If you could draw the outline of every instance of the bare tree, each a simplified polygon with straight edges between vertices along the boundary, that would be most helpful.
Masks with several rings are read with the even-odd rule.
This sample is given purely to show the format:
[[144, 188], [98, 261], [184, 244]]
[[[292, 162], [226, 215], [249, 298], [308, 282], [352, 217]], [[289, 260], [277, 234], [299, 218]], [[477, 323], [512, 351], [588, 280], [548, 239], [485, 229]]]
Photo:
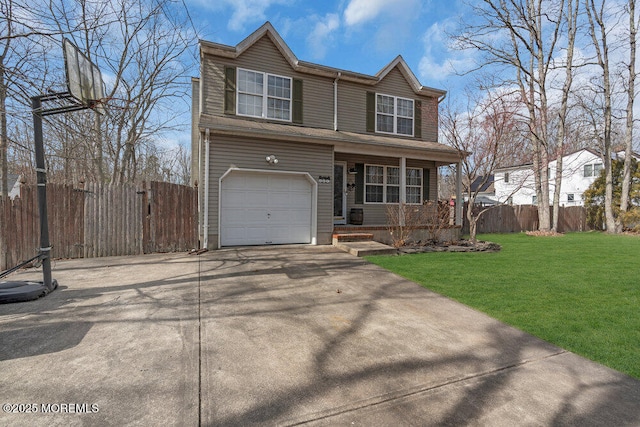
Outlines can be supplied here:
[[565, 72], [565, 77], [563, 86], [561, 92], [561, 101], [558, 113], [557, 138], [557, 148], [554, 197], [553, 202], [552, 228], [553, 232], [558, 230], [558, 225], [560, 206], [560, 198], [562, 182], [565, 139], [567, 132], [567, 120], [568, 102], [573, 80], [574, 69], [573, 68], [573, 60], [580, 4], [580, 0], [567, 0], [566, 9], [564, 13], [567, 24], [567, 38]]
[[7, 94], [8, 76], [7, 63], [10, 52], [11, 42], [15, 36], [14, 27], [14, 5], [12, 0], [2, 0], [0, 3], [0, 14], [6, 16], [3, 20], [3, 27], [1, 30], [0, 42], [3, 44], [0, 47], [0, 198], [7, 198], [8, 192], [8, 151], [9, 139], [7, 131]]
[[501, 85], [515, 85], [526, 108], [526, 119], [529, 129], [530, 144], [533, 150], [533, 163], [536, 191], [538, 202], [539, 226], [540, 230], [549, 230], [551, 226], [549, 207], [549, 180], [548, 171], [550, 143], [548, 133], [549, 116], [548, 78], [561, 34], [564, 12], [565, 0], [484, 0], [480, 5], [470, 4], [474, 12], [475, 23], [466, 24], [464, 33], [457, 37], [460, 47], [467, 49], [478, 49], [485, 55], [479, 67], [500, 67], [507, 72]]
[[[626, 122], [625, 135], [625, 154], [623, 170], [622, 191], [620, 205], [621, 217], [629, 209], [629, 192], [631, 185], [631, 172], [633, 148], [634, 107], [635, 95], [635, 82], [636, 72], [635, 68], [636, 56], [637, 28], [640, 23], [636, 24], [636, 19], [635, 6], [636, 0], [629, 0], [627, 12], [629, 16], [629, 62], [627, 66], [628, 70], [627, 91]], [[622, 227], [621, 220], [616, 221], [616, 230], [621, 231]]]
[[[111, 182], [118, 183], [137, 180], [142, 171], [146, 152], [164, 132], [176, 129], [174, 118], [180, 107], [179, 99], [185, 99], [188, 91], [187, 66], [184, 56], [196, 43], [195, 34], [176, 18], [179, 14], [173, 13], [174, 2], [163, 0], [151, 2], [131, 0], [106, 1], [70, 0], [51, 5], [50, 12], [61, 32], [68, 32], [71, 39], [97, 63], [105, 74], [113, 75], [113, 82], [108, 89], [104, 117], [89, 112], [82, 115], [84, 122], [93, 122], [93, 130], [87, 131], [86, 126], [78, 127], [92, 153], [93, 174], [100, 180], [108, 178]], [[188, 106], [186, 100], [182, 108], [187, 112]]]
[[615, 232], [616, 226], [613, 210], [613, 183], [611, 163], [612, 155], [612, 91], [609, 55], [608, 30], [605, 20], [606, 16], [605, 12], [606, 0], [600, 0], [597, 4], [595, 0], [586, 0], [586, 9], [589, 25], [588, 29], [596, 52], [596, 61], [602, 72], [602, 94], [604, 103], [603, 116], [603, 134], [602, 139], [603, 149], [602, 156], [604, 165], [605, 177], [605, 221], [607, 232], [611, 233]]
[[[452, 146], [460, 153], [464, 190], [468, 197], [466, 215], [470, 231], [470, 242], [476, 245], [477, 223], [480, 218], [490, 207], [479, 210], [474, 209], [476, 199], [481, 188], [487, 184], [495, 169], [511, 151], [514, 140], [518, 140], [520, 132], [517, 125], [518, 106], [511, 100], [512, 96], [498, 95], [487, 93], [484, 99], [477, 101], [472, 101], [464, 110], [456, 111], [450, 102], [440, 113], [440, 127], [443, 137], [443, 142]], [[475, 181], [479, 185], [473, 190], [470, 184]]]
[[187, 71], [180, 59], [195, 41], [185, 34], [178, 22], [174, 22], [164, 12], [170, 0], [162, 0], [147, 7], [141, 7], [131, 0], [120, 0], [119, 6], [120, 12], [125, 18], [118, 31], [122, 48], [120, 55], [105, 59], [107, 66], [116, 77], [116, 82], [108, 96], [114, 98], [115, 108], [108, 108], [112, 134], [111, 151], [113, 165], [112, 182], [132, 181], [136, 179], [136, 165], [139, 145], [174, 127], [172, 120], [177, 106], [176, 99], [184, 98], [187, 93]]
[[26, 0], [0, 0], [0, 29], [0, 196], [7, 196], [7, 175], [9, 171], [8, 156], [11, 138], [10, 132], [12, 119], [23, 120], [27, 117], [31, 119], [30, 97], [45, 89], [45, 81], [49, 74], [50, 64], [45, 55], [46, 51], [50, 49], [51, 38], [61, 35], [44, 22], [41, 2]]

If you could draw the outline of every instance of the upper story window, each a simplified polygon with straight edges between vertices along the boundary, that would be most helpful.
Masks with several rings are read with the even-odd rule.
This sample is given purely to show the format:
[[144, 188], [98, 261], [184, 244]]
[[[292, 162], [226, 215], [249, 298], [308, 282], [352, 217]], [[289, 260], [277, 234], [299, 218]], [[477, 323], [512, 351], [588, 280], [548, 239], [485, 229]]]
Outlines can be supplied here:
[[596, 163], [594, 164], [588, 164], [584, 165], [584, 169], [583, 174], [584, 177], [596, 177], [600, 175], [600, 171], [604, 168], [602, 163]]
[[292, 87], [292, 80], [291, 78], [243, 69], [238, 68], [237, 77], [237, 114], [239, 115], [272, 119], [287, 121], [291, 121]]
[[595, 163], [593, 167], [594, 176], [599, 176], [601, 171], [603, 168], [603, 164], [601, 163]]
[[414, 132], [414, 101], [409, 99], [380, 94], [376, 94], [376, 132], [413, 136]]

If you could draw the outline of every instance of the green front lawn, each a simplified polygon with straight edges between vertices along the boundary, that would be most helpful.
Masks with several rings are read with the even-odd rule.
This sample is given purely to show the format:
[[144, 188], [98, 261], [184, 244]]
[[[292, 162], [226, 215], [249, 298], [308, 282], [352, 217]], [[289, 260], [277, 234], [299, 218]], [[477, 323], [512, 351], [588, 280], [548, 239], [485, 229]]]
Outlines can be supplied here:
[[495, 253], [432, 253], [398, 256], [373, 256], [366, 259], [420, 284], [429, 289], [487, 313], [491, 316], [573, 352], [640, 379], [640, 236], [614, 236], [596, 232], [567, 234], [559, 237], [534, 237], [523, 234], [498, 234], [479, 236], [479, 240], [489, 240], [502, 245], [502, 251]]

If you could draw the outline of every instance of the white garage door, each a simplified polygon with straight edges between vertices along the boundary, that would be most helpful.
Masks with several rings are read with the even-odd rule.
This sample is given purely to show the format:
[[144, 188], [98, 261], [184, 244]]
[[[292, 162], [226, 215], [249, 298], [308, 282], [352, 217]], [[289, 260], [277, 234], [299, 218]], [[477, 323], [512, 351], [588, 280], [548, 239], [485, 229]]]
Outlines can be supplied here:
[[223, 178], [221, 185], [220, 216], [220, 246], [311, 243], [312, 203], [312, 185], [305, 176], [294, 174], [279, 174], [239, 171], [234, 171]]

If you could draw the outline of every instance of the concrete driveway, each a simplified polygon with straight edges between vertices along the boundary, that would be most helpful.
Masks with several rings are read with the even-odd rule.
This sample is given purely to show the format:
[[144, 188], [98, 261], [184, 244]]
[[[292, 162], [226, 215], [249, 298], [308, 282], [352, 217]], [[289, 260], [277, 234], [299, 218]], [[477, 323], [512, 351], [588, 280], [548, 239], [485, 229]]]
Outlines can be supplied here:
[[[350, 255], [326, 246], [284, 246], [219, 250], [198, 256], [171, 254], [64, 261], [55, 262], [53, 274], [61, 287], [40, 301], [0, 306], [0, 425], [207, 425], [493, 425], [640, 425], [640, 382], [532, 337]], [[39, 271], [15, 273], [11, 280], [39, 279]]]

